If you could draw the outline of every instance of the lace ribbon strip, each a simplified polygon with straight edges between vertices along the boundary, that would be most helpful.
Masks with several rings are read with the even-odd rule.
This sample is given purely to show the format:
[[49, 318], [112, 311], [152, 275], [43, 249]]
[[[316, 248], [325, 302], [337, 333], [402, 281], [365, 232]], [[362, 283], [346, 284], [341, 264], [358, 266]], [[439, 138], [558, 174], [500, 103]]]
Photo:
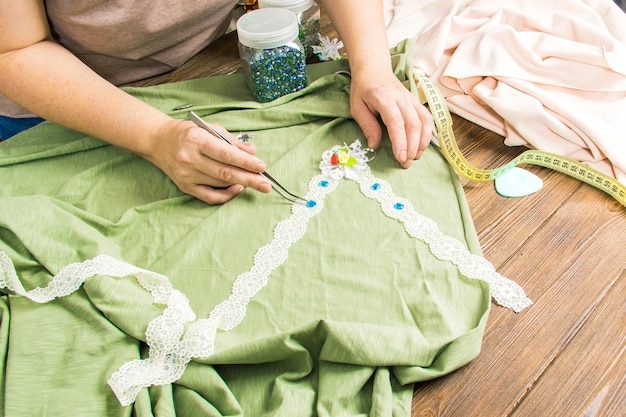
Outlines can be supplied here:
[[83, 262], [70, 264], [59, 271], [45, 287], [26, 291], [21, 283], [11, 260], [4, 252], [0, 251], [0, 286], [38, 303], [45, 303], [70, 294], [79, 288], [85, 280], [95, 275], [118, 277], [134, 276], [140, 285], [152, 295], [155, 303], [166, 305], [163, 313], [148, 324], [145, 340], [149, 348], [148, 357], [127, 362], [110, 376], [107, 382], [123, 406], [131, 404], [141, 390], [149, 386], [173, 383], [180, 378], [192, 358], [204, 358], [213, 355], [217, 330], [230, 331], [244, 319], [249, 301], [267, 284], [270, 274], [287, 260], [289, 247], [304, 236], [309, 220], [322, 211], [325, 197], [334, 190], [344, 177], [356, 182], [365, 196], [379, 202], [382, 210], [387, 216], [403, 223], [407, 234], [428, 244], [431, 252], [439, 260], [452, 262], [464, 276], [485, 281], [489, 284], [492, 296], [497, 303], [518, 313], [532, 304], [520, 286], [496, 272], [494, 267], [483, 257], [470, 253], [462, 242], [441, 233], [434, 221], [417, 213], [409, 201], [395, 195], [388, 183], [373, 176], [368, 165], [368, 150], [362, 148], [358, 140], [349, 146], [336, 146], [324, 152], [320, 165], [321, 173], [311, 179], [307, 195], [308, 205], [294, 204], [291, 215], [276, 225], [272, 241], [258, 250], [254, 257], [252, 269], [238, 276], [233, 284], [231, 295], [212, 310], [208, 318], [197, 320], [185, 295], [173, 288], [167, 277], [123, 262], [104, 254]]

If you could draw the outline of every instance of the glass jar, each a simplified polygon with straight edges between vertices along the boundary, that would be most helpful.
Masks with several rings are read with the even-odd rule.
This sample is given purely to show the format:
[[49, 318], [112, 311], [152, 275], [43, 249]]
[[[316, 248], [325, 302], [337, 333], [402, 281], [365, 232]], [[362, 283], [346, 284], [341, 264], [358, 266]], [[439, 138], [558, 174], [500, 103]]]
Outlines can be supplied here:
[[310, 58], [313, 54], [313, 50], [312, 46], [317, 44], [320, 31], [320, 8], [314, 0], [258, 0], [258, 4], [260, 8], [284, 8], [293, 12], [298, 17], [299, 33], [299, 39], [305, 49], [306, 59]]
[[239, 46], [239, 52], [247, 84], [258, 101], [267, 102], [289, 93], [297, 91], [307, 86], [306, 66], [304, 49], [298, 37], [298, 23], [296, 15], [289, 10], [276, 8], [256, 9], [238, 18], [237, 27]]

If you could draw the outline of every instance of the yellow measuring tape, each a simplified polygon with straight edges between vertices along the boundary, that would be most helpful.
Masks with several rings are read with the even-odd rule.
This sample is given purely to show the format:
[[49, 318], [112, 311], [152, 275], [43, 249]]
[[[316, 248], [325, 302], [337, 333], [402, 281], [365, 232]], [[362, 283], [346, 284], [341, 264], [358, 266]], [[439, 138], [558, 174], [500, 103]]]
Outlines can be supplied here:
[[602, 190], [611, 196], [624, 206], [626, 206], [626, 186], [615, 179], [578, 161], [551, 153], [537, 150], [527, 150], [502, 167], [491, 170], [484, 170], [475, 167], [466, 160], [457, 145], [452, 128], [452, 119], [444, 99], [439, 91], [427, 77], [421, 74], [414, 74], [415, 78], [423, 95], [422, 102], [427, 102], [434, 119], [438, 134], [439, 145], [445, 158], [455, 169], [462, 176], [472, 181], [479, 182], [492, 181], [512, 168], [521, 164], [530, 164], [550, 168], [573, 177]]

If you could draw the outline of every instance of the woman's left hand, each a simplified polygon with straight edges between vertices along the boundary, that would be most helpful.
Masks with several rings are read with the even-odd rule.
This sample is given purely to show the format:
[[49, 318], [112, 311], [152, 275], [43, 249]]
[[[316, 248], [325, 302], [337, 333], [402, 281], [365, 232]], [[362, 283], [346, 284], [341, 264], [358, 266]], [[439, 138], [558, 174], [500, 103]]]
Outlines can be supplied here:
[[382, 139], [382, 130], [381, 121], [386, 127], [390, 138], [395, 159], [405, 168], [409, 168], [413, 160], [419, 159], [427, 148], [431, 138], [433, 122], [432, 116], [426, 107], [420, 103], [416, 96], [412, 93], [389, 71], [382, 71], [378, 73], [365, 73], [353, 74], [351, 85], [350, 101], [351, 113], [353, 117], [361, 127], [370, 148], [375, 149], [379, 147]]

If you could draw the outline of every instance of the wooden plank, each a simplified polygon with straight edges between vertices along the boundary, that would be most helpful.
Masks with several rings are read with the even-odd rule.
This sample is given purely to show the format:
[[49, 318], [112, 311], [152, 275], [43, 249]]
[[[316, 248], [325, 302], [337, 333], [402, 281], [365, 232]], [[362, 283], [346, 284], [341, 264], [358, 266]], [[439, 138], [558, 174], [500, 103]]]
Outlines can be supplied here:
[[[497, 194], [493, 182], [477, 183], [463, 180], [466, 195], [481, 244], [485, 252], [490, 252], [490, 248], [497, 247], [498, 251], [491, 251], [488, 259], [497, 266], [501, 265], [510, 255], [515, 248], [522, 244], [526, 237], [534, 233], [542, 223], [536, 219], [545, 219], [552, 215], [566, 199], [582, 186], [580, 182], [565, 175], [545, 168], [528, 165], [522, 167], [537, 175], [545, 182], [542, 190], [533, 195], [518, 199], [502, 197]], [[468, 161], [478, 167], [485, 169], [492, 169], [505, 165], [528, 148], [522, 147], [511, 147], [504, 145], [502, 137], [454, 115], [455, 134], [459, 147]], [[509, 235], [512, 229], [518, 232], [515, 239], [510, 239]]]
[[493, 169], [505, 164], [527, 149], [522, 147], [513, 147], [504, 145], [504, 138], [496, 133], [487, 130], [471, 122], [453, 114], [453, 129], [457, 142], [463, 153], [470, 163], [485, 169]]
[[589, 416], [618, 416], [626, 410], [626, 398], [624, 394], [626, 387], [626, 273], [625, 271], [612, 287], [608, 288], [607, 293], [573, 340], [550, 366], [513, 415], [517, 417], [548, 415]]
[[[529, 170], [539, 176], [544, 182], [543, 189], [536, 193], [519, 199], [502, 197], [496, 193], [494, 184], [484, 184], [480, 194], [477, 189], [467, 191], [466, 195], [481, 245], [487, 257], [494, 265], [499, 266], [508, 259], [513, 251], [541, 227], [542, 223], [556, 212], [566, 200], [584, 186], [579, 181], [549, 169], [537, 167]], [[589, 202], [595, 202], [597, 198], [601, 198], [601, 192], [593, 190]]]
[[[607, 204], [608, 197], [601, 196], [591, 187], [582, 187], [559, 207], [509, 258], [499, 269], [502, 274], [514, 278], [536, 303], [518, 315], [496, 306], [492, 310], [485, 335], [482, 352], [476, 360], [465, 368], [438, 380], [416, 385], [412, 416], [508, 416], [514, 411], [564, 348], [576, 335], [592, 307], [598, 304], [607, 288], [615, 285], [616, 278], [624, 271], [623, 250], [626, 244], [626, 210], [614, 210], [612, 205]], [[485, 254], [488, 256], [499, 249], [493, 247]], [[515, 239], [515, 229], [511, 229], [510, 239]], [[523, 231], [517, 231], [518, 236], [526, 236]], [[537, 218], [540, 223], [545, 219]]]

